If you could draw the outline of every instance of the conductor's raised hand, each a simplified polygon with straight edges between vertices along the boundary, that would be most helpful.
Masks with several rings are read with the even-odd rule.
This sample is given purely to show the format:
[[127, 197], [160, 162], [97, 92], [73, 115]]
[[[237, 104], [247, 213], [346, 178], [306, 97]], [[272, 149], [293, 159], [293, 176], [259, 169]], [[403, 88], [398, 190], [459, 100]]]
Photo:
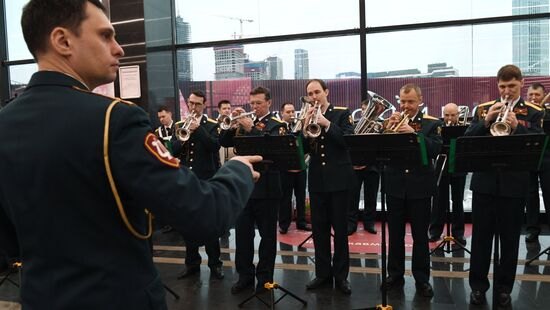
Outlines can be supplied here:
[[262, 156], [257, 155], [254, 155], [250, 156], [236, 156], [230, 159], [231, 160], [236, 160], [241, 162], [249, 167], [253, 177], [255, 183], [260, 177], [260, 173], [254, 170], [252, 164], [257, 163], [263, 160]]

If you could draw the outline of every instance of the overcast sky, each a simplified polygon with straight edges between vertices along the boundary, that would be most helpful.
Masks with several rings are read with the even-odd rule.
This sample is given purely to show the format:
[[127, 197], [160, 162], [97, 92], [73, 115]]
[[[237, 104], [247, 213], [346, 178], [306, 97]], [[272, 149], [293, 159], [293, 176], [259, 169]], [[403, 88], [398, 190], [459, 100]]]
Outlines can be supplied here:
[[[242, 37], [251, 37], [354, 28], [359, 27], [358, 0], [240, 0], [236, 1], [214, 0], [177, 0], [176, 7], [183, 19], [191, 24], [191, 42], [232, 39], [241, 35], [239, 19], [243, 19], [242, 26]], [[458, 69], [460, 76], [493, 76], [501, 65], [512, 62], [512, 23], [490, 25], [457, 27], [367, 35], [368, 72], [416, 68], [425, 73], [428, 63], [443, 62]], [[512, 0], [417, 0], [366, 0], [367, 27], [377, 26], [505, 15], [512, 15]], [[284, 78], [292, 79], [294, 75], [294, 48], [308, 49], [310, 64], [310, 77], [334, 78], [337, 73], [351, 71], [360, 72], [359, 36], [350, 37], [245, 45], [245, 51], [252, 60], [262, 60], [270, 56], [277, 56], [283, 59]], [[6, 0], [9, 52], [10, 60], [31, 58], [23, 41], [19, 24], [21, 9], [27, 0]], [[212, 80], [214, 76], [214, 54], [212, 48], [193, 50], [193, 80]], [[12, 69], [12, 80], [26, 82], [36, 66], [31, 65]]]

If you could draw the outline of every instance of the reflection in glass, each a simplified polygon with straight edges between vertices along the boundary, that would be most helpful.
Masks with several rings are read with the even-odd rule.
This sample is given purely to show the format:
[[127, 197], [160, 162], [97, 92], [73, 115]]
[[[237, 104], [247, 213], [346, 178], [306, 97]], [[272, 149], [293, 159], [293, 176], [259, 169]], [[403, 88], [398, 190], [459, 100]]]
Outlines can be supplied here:
[[20, 94], [24, 89], [28, 83], [31, 77], [38, 69], [36, 64], [27, 64], [25, 65], [18, 65], [9, 67], [10, 82], [10, 97], [14, 97], [16, 94]]

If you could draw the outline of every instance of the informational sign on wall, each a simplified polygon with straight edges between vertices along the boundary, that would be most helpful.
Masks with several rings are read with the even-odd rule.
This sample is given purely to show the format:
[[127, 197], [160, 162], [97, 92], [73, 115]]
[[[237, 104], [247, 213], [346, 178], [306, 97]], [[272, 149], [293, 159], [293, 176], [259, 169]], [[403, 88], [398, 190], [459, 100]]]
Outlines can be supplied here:
[[141, 97], [140, 74], [140, 70], [138, 65], [133, 66], [119, 67], [120, 96], [123, 99], [133, 99]]

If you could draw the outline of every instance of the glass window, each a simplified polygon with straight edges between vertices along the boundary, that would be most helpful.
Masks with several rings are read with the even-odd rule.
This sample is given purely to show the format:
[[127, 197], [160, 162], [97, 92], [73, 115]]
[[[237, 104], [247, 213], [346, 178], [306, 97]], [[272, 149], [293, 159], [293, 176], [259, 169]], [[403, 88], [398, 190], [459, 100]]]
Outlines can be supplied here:
[[31, 77], [38, 69], [36, 64], [28, 64], [26, 65], [18, 65], [9, 67], [10, 82], [10, 97], [12, 97], [16, 94], [20, 94], [24, 89], [28, 83]]
[[254, 0], [230, 1], [218, 0], [195, 1], [191, 0], [176, 0], [176, 24], [177, 42], [180, 44], [192, 42], [198, 42], [267, 36], [289, 34], [359, 28], [359, 2], [355, 0], [334, 1], [330, 0], [303, 0], [299, 1], [291, 0], [268, 1]]
[[178, 73], [179, 87], [185, 99], [189, 96], [190, 91], [197, 89], [204, 91], [207, 95], [207, 113], [212, 116], [217, 116], [217, 103], [223, 99], [228, 99], [236, 106], [247, 106], [250, 92], [254, 87], [263, 86], [271, 88], [273, 100], [272, 111], [277, 111], [284, 102], [290, 101], [296, 103], [305, 93], [305, 83], [312, 78], [320, 78], [326, 81], [330, 90], [329, 101], [335, 105], [355, 108], [359, 106], [361, 98], [360, 91], [360, 53], [358, 35], [334, 38], [302, 40], [284, 42], [227, 46], [178, 51]]
[[477, 104], [495, 99], [498, 95], [496, 75], [500, 67], [507, 64], [514, 64], [521, 68], [526, 78], [526, 85], [536, 81], [550, 84], [549, 74], [548, 27], [548, 20], [536, 20], [538, 21], [505, 23], [396, 32], [367, 35], [367, 64], [368, 88], [397, 104], [395, 96], [398, 95], [400, 87], [407, 83], [416, 83], [421, 87], [425, 105], [434, 116], [440, 116], [441, 106], [450, 102], [472, 107]]
[[24, 40], [20, 23], [23, 7], [29, 0], [11, 0], [9, 1], [5, 1], [5, 6], [6, 10], [5, 14], [6, 18], [6, 27], [8, 51], [8, 60], [20, 60], [33, 58], [28, 50]]
[[366, 23], [368, 27], [431, 22], [439, 21], [465, 19], [529, 14], [540, 13], [545, 13], [549, 12], [549, 0], [466, 0], [462, 1], [448, 0], [430, 0], [416, 1], [398, 0], [370, 1], [366, 0]]

